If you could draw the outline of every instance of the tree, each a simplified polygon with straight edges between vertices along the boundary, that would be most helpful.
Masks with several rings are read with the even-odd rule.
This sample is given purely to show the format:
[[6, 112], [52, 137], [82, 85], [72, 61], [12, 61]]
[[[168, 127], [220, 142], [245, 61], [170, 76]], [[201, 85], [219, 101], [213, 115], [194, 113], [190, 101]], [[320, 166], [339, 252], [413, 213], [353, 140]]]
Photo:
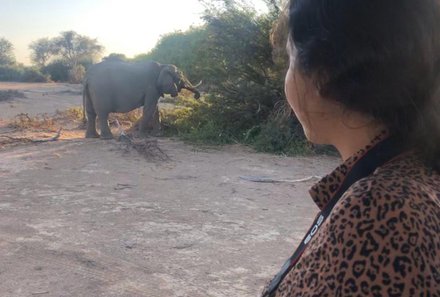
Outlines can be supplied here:
[[[185, 108], [165, 118], [170, 131], [197, 140], [219, 143], [241, 141], [254, 144], [267, 151], [296, 151], [295, 144], [303, 142], [303, 136], [297, 120], [292, 115], [291, 109], [286, 107], [283, 90], [285, 69], [288, 64], [285, 54], [285, 42], [287, 37], [286, 10], [286, 0], [264, 0], [268, 9], [262, 13], [253, 8], [251, 0], [199, 0], [205, 4], [204, 25], [182, 32], [175, 32], [167, 34], [161, 38], [154, 49], [148, 53], [138, 56], [133, 60], [155, 60], [159, 62], [176, 64], [187, 73], [190, 78], [203, 79], [202, 91], [206, 92], [202, 100], [196, 102], [189, 100], [180, 102]], [[276, 52], [272, 47], [271, 41], [276, 47]]]
[[60, 56], [66, 63], [69, 67], [73, 67], [77, 65], [82, 61], [87, 60], [96, 60], [99, 55], [101, 54], [104, 49], [105, 48], [98, 43], [97, 39], [92, 39], [86, 36], [83, 36], [73, 31], [67, 31], [65, 32], [61, 32], [59, 37], [57, 37], [53, 40], [54, 46], [54, 53]]
[[265, 121], [273, 110], [276, 103], [283, 100], [283, 85], [272, 59], [272, 48], [270, 42], [270, 34], [273, 24], [278, 16], [275, 12], [259, 14], [243, 1], [224, 0], [224, 5], [208, 9], [205, 14], [204, 19], [206, 23], [208, 33], [206, 42], [204, 44], [204, 49], [209, 55], [209, 67], [205, 67], [211, 86], [212, 104], [218, 114], [227, 119], [224, 124], [226, 129], [232, 131], [241, 131], [250, 129]]
[[132, 60], [137, 61], [153, 60], [165, 64], [173, 64], [182, 69], [189, 78], [194, 81], [198, 81], [204, 79], [202, 66], [206, 64], [203, 57], [207, 55], [203, 50], [202, 44], [203, 44], [207, 38], [206, 33], [206, 28], [202, 26], [203, 27], [194, 27], [184, 32], [178, 31], [166, 34], [159, 40], [154, 49], [153, 49], [147, 54], [142, 54], [137, 56]]
[[0, 37], [0, 65], [11, 65], [15, 63], [15, 57], [13, 51], [13, 46], [11, 42], [10, 42], [6, 39], [2, 37], [1, 39]]
[[42, 69], [43, 73], [46, 73], [50, 75], [51, 80], [55, 81], [56, 82], [64, 82], [69, 80], [69, 72], [71, 69], [61, 60], [57, 59], [53, 61], [52, 61], [46, 66]]
[[43, 68], [47, 65], [47, 63], [52, 56], [54, 55], [55, 51], [55, 46], [53, 42], [48, 38], [41, 38], [36, 41], [32, 42], [29, 46], [30, 49], [32, 53], [31, 54], [31, 59], [38, 67]]

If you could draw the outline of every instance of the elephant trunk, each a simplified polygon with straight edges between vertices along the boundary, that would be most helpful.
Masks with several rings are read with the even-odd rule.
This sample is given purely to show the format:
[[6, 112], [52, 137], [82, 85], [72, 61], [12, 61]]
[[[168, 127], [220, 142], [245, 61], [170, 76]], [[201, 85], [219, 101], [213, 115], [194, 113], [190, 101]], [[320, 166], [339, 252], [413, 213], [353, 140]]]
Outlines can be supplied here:
[[182, 88], [184, 88], [194, 93], [194, 97], [195, 99], [199, 99], [200, 97], [200, 91], [196, 88], [202, 84], [202, 82], [201, 82], [195, 86], [193, 86], [189, 80], [184, 77], [182, 77], [182, 80], [183, 84]]
[[199, 99], [200, 97], [200, 92], [195, 88], [194, 87], [185, 85], [186, 86], [182, 87], [194, 93], [194, 97], [195, 99]]

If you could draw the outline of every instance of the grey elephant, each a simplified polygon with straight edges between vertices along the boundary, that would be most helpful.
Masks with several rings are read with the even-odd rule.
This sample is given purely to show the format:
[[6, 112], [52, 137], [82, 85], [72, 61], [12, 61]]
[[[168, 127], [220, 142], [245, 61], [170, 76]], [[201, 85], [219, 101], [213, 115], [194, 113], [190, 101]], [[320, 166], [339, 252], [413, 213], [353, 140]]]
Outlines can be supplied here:
[[[175, 98], [182, 89], [187, 89], [193, 92], [196, 99], [201, 96], [196, 86], [192, 85], [182, 72], [178, 70], [176, 66], [168, 64], [160, 64], [156, 62], [143, 62], [133, 63], [115, 60], [117, 61], [106, 61], [93, 65], [88, 70], [84, 82], [83, 96], [84, 116], [87, 114], [87, 125], [86, 138], [92, 138], [111, 139], [113, 136], [108, 125], [108, 119], [109, 113], [116, 112], [124, 113], [143, 106], [143, 115], [140, 121], [139, 127], [141, 134], [145, 133], [146, 127], [153, 117], [156, 111], [159, 98], [167, 94]], [[101, 133], [100, 137], [96, 130], [96, 117], [98, 117]]]

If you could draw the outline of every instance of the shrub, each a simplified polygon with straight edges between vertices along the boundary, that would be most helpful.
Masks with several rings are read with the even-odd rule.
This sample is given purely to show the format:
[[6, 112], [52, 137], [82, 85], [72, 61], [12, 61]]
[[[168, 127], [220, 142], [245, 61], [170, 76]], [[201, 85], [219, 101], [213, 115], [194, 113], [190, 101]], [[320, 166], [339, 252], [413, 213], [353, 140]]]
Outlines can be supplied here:
[[0, 81], [20, 81], [21, 78], [23, 74], [24, 70], [23, 68], [20, 68], [16, 66], [8, 65], [0, 65]]
[[69, 77], [69, 68], [65, 63], [65, 62], [59, 60], [55, 60], [57, 61], [52, 62], [43, 68], [43, 73], [48, 74], [53, 81], [58, 82], [64, 82], [68, 81]]
[[69, 83], [82, 83], [86, 73], [86, 70], [84, 66], [80, 64], [72, 67], [68, 72], [69, 79]]
[[251, 144], [257, 151], [275, 153], [280, 153], [288, 155], [302, 155], [312, 153], [312, 147], [307, 142], [304, 137], [302, 129], [297, 120], [293, 116], [288, 106], [283, 102], [269, 117], [267, 121], [257, 127], [257, 131], [249, 130], [244, 141]]
[[0, 66], [0, 81], [4, 81], [27, 82], [45, 82], [49, 81], [49, 77], [40, 72], [37, 68], [33, 67], [27, 67], [20, 65], [15, 64], [15, 65]]
[[54, 131], [56, 130], [55, 123], [54, 119], [45, 114], [40, 116], [32, 117], [30, 117], [27, 113], [18, 114], [15, 118], [8, 126], [15, 129], [19, 129], [23, 130], [30, 129], [42, 129]]
[[33, 67], [27, 67], [25, 68], [20, 81], [25, 82], [47, 82], [50, 80], [48, 75], [46, 75], [41, 72], [37, 68]]
[[225, 125], [225, 121], [220, 117], [214, 115], [213, 110], [219, 107], [214, 107], [203, 97], [198, 101], [188, 97], [182, 97], [176, 104], [176, 108], [161, 111], [162, 124], [165, 134], [169, 136], [176, 135], [187, 141], [200, 144], [218, 144], [241, 143], [246, 144], [261, 152], [281, 153], [289, 155], [312, 153], [313, 149], [306, 142], [301, 128], [298, 122], [292, 115], [290, 109], [284, 101], [278, 104], [266, 121], [243, 130], [234, 131], [229, 128], [233, 125]]

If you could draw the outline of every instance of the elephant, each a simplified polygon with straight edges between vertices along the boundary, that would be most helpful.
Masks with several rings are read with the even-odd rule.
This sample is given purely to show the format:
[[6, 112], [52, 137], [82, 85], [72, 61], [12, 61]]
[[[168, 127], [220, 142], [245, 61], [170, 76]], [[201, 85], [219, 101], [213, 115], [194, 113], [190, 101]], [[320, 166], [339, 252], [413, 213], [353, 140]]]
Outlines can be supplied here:
[[[83, 95], [84, 119], [87, 124], [86, 138], [91, 138], [112, 139], [113, 136], [108, 125], [108, 117], [109, 113], [116, 112], [122, 113], [130, 111], [143, 106], [143, 114], [140, 120], [139, 129], [141, 134], [145, 134], [146, 127], [153, 117], [157, 109], [158, 99], [166, 94], [176, 97], [182, 89], [187, 89], [194, 93], [194, 98], [199, 99], [201, 93], [196, 89], [200, 84], [193, 86], [181, 71], [175, 66], [170, 64], [160, 64], [153, 61], [133, 63], [115, 60], [111, 60], [92, 65], [87, 71], [84, 81]], [[101, 136], [96, 132], [96, 116], [98, 119], [101, 131]]]

